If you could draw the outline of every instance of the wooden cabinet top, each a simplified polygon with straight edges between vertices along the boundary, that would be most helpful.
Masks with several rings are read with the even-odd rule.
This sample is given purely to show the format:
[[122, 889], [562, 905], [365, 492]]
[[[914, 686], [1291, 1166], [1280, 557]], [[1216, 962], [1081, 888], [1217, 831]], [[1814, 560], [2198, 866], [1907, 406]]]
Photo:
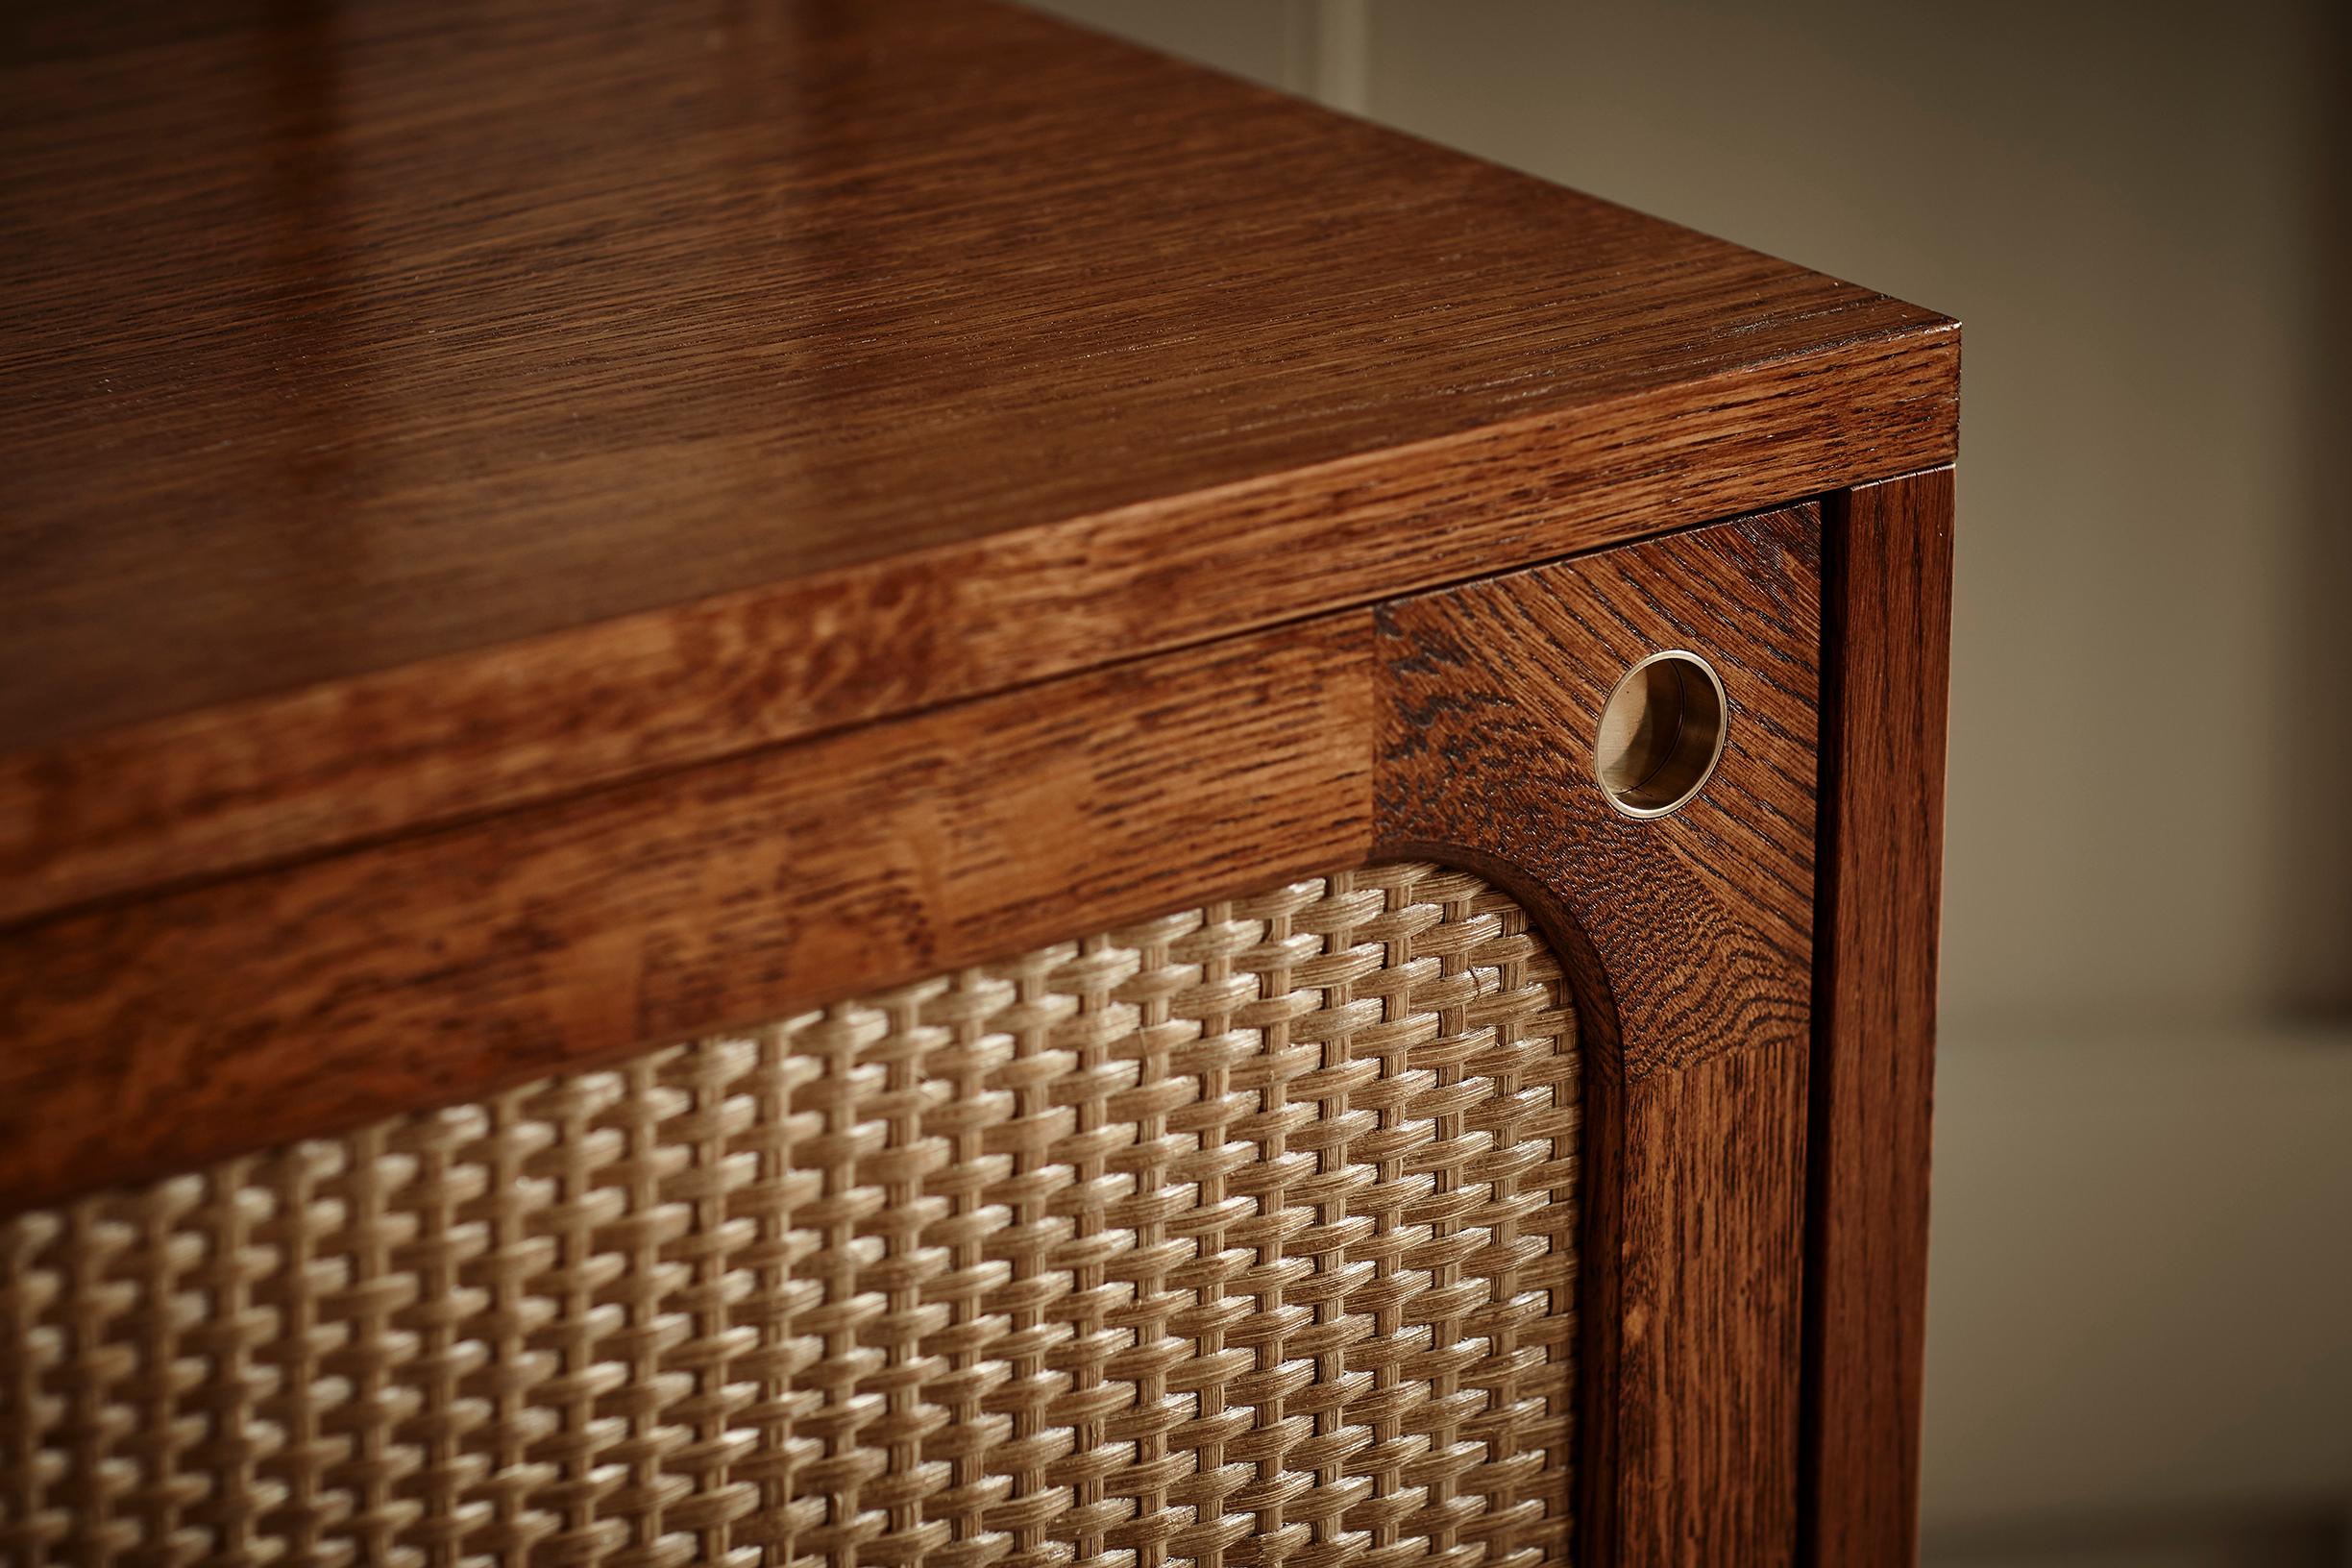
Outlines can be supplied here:
[[967, 0], [687, 8], [504, 0], [493, 5], [46, 7], [10, 18], [0, 97], [0, 920], [580, 789], [1949, 460], [1955, 451], [1958, 336], [1952, 322], [1876, 293], [1013, 8]]

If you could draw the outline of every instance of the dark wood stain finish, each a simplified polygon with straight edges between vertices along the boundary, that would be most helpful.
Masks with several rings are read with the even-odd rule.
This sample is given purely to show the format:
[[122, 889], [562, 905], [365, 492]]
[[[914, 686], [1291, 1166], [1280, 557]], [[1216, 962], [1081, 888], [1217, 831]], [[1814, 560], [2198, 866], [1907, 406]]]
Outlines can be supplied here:
[[1828, 608], [1832, 654], [1825, 733], [1820, 957], [1816, 999], [1807, 1324], [1809, 1386], [1804, 1508], [1810, 1560], [1841, 1568], [1912, 1561], [1916, 1554], [1919, 1455], [1954, 491], [1952, 471], [1945, 469], [1854, 489], [1832, 507]]
[[671, 9], [443, 3], [187, 17], [136, 6], [29, 12], [0, 71], [0, 196], [16, 226], [0, 259], [0, 922], [513, 806], [1616, 541], [1950, 459], [1958, 363], [1951, 323], [1881, 295], [1015, 10], [957, 0]]
[[[157, 1173], [499, 1087], [1139, 915], [1142, 886], [1206, 896], [1391, 853], [1431, 853], [1479, 868], [1526, 898], [1574, 970], [1587, 1043], [1583, 1525], [1590, 1560], [1788, 1560], [1796, 1494], [1800, 1227], [1809, 998], [1814, 699], [1819, 636], [1818, 510], [1809, 505], [1136, 663], [462, 826], [105, 910], [48, 918], [0, 942], [0, 1169], [7, 1208]], [[1727, 757], [1701, 799], [1660, 822], [1616, 818], [1591, 777], [1590, 738], [1616, 674], [1661, 645], [1697, 650], [1722, 673], [1734, 703]]]
[[[1530, 902], [1577, 974], [1596, 1099], [1586, 1107], [1589, 1190], [1607, 1194], [1589, 1217], [1584, 1412], [1587, 1561], [1788, 1562], [1796, 1529], [1806, 1057], [1810, 1033], [1817, 682], [1821, 638], [1819, 509], [1808, 505], [1406, 600], [1381, 611], [1382, 724], [1375, 831], [1384, 851], [1440, 854], [1487, 869]], [[1593, 775], [1591, 746], [1608, 692], [1625, 668], [1662, 647], [1696, 651], [1719, 671], [1732, 703], [1726, 754], [1706, 791], [1672, 817], [1636, 822], [1612, 812]]]
[[[1934, 942], [1959, 331], [1933, 312], [986, 0], [625, 4], [167, 8], [130, 0], [12, 15], [0, 51], [0, 1210], [154, 1175], [802, 1007], [1196, 899], [1403, 852], [1469, 864], [1525, 899], [1574, 975], [1588, 1054], [1579, 1523], [1585, 1561], [1892, 1564], [1913, 1552]], [[1732, 698], [1729, 751], [1700, 799], [1657, 822], [1616, 817], [1591, 775], [1590, 740], [1615, 676], [1666, 646], [1707, 656]]]
[[1146, 912], [1142, 886], [1239, 894], [1297, 872], [1360, 864], [1370, 846], [1370, 625], [1357, 612], [604, 792], [514, 818], [452, 829], [99, 912], [57, 918], [0, 941], [0, 1208], [44, 1201], [92, 1184], [132, 1181], [422, 1106], [469, 1099], [527, 1078], [991, 958]]

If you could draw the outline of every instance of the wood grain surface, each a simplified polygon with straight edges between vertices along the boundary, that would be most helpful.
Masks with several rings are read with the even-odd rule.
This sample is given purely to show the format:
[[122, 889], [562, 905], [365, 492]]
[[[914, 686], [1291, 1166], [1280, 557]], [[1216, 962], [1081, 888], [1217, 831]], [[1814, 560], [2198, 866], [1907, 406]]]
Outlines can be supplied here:
[[[1798, 1499], [1807, 1062], [1810, 1041], [1817, 692], [1822, 632], [1819, 508], [1806, 505], [1408, 600], [1380, 610], [1382, 745], [1375, 795], [1380, 849], [1466, 861], [1509, 888], [1544, 922], [1576, 985], [1587, 1053], [1586, 1156], [1595, 1196], [1587, 1216], [1583, 1422], [1583, 1562], [1772, 1563], [1793, 1560]], [[1611, 811], [1594, 775], [1592, 745], [1610, 688], [1630, 664], [1665, 648], [1698, 652], [1720, 674], [1731, 705], [1725, 756], [1703, 793], [1670, 818], [1633, 821]]]
[[137, 1180], [419, 1107], [470, 1099], [507, 1084], [1019, 950], [1146, 912], [1147, 887], [1211, 897], [1362, 862], [1370, 844], [1372, 688], [1368, 614], [1357, 612], [588, 796], [518, 818], [458, 827], [109, 910], [58, 918], [0, 938], [0, 1209], [15, 1209], [89, 1186]]
[[33, 5], [11, 16], [0, 85], [0, 922], [447, 822], [1948, 460], [1954, 449], [1957, 330], [1930, 312], [1451, 153], [982, 0], [641, 9], [613, 1], [186, 10]]
[[[129, 904], [49, 917], [0, 935], [0, 1209], [46, 1201], [510, 1084], [1155, 912], [1144, 899], [1191, 901], [1390, 854], [1433, 854], [1492, 876], [1535, 915], [1573, 976], [1585, 1056], [1579, 1421], [1581, 1561], [1790, 1561], [1796, 1539], [1803, 1191], [1810, 1015], [1816, 689], [1821, 636], [1819, 508], [1805, 505], [1162, 656]], [[1703, 796], [1672, 818], [1633, 822], [1609, 811], [1592, 775], [1591, 742], [1607, 691], [1627, 665], [1666, 646], [1698, 651], [1722, 674], [1732, 708], [1726, 756]]]
[[1808, 1217], [1807, 1361], [1810, 1372], [1803, 1503], [1808, 1561], [1844, 1568], [1912, 1562], [1916, 1555], [1920, 1432], [1954, 490], [1949, 468], [1857, 488], [1831, 505], [1827, 611], [1833, 653], [1826, 682], [1820, 929]]

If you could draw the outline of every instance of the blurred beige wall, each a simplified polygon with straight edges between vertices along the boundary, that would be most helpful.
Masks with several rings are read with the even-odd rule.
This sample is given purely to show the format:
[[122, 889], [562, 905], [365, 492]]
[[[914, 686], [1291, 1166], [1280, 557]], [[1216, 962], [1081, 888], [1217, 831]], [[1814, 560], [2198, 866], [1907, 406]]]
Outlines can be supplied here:
[[2342, 0], [1891, 6], [1860, 0], [1052, 0], [1048, 8], [1958, 315], [1966, 325], [1944, 950], [1945, 1094], [1939, 1107], [1925, 1509], [1948, 1562], [2293, 1561], [2335, 1551], [2352, 1480], [2352, 1044], [2340, 1021], [2352, 1010], [2352, 515], [2336, 458], [2352, 441], [2352, 59]]

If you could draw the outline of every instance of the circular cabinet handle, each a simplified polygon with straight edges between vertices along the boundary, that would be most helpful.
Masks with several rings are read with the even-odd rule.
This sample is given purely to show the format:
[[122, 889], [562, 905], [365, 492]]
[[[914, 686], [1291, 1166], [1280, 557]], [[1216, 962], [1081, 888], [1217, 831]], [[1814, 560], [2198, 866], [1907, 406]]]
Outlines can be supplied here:
[[1629, 669], [1613, 688], [1603, 712], [1594, 752], [1595, 775], [1615, 811], [1633, 819], [1654, 819], [1678, 810], [1701, 793], [1725, 749], [1728, 705], [1722, 682], [1704, 659], [1681, 649], [1651, 654]]

